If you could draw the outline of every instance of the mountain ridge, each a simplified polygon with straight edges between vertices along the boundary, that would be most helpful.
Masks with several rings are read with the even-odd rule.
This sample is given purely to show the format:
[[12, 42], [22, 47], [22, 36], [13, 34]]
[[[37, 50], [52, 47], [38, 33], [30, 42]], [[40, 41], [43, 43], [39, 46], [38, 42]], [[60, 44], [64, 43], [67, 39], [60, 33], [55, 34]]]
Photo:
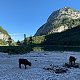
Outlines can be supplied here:
[[6, 42], [10, 36], [6, 30], [2, 28], [4, 27], [0, 26], [0, 45], [6, 45], [8, 43]]
[[47, 22], [40, 27], [37, 31], [34, 36], [38, 36], [50, 34], [58, 32], [66, 31], [64, 30], [70, 29], [76, 26], [80, 25], [80, 11], [78, 11], [72, 8], [68, 7], [64, 7], [64, 8], [57, 10], [52, 13], [47, 20]]

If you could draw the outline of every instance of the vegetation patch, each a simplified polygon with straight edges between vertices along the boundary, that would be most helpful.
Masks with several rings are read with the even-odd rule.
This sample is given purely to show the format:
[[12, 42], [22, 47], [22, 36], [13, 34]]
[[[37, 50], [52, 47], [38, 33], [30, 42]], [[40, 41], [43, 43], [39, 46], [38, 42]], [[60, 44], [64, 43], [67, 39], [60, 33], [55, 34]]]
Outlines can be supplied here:
[[0, 46], [0, 52], [2, 52], [12, 54], [22, 54], [30, 52], [32, 48], [27, 46]]

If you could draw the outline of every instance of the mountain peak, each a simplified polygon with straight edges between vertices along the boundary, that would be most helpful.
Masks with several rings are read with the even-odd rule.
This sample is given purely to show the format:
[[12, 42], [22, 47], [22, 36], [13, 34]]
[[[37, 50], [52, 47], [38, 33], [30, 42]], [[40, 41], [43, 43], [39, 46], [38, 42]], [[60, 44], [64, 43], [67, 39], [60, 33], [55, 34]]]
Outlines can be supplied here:
[[61, 9], [59, 10], [62, 10], [67, 11], [67, 10], [78, 11], [70, 7], [66, 6]]
[[44, 35], [53, 33], [57, 32], [61, 32], [65, 30], [70, 29], [73, 27], [78, 26], [76, 25], [80, 25], [80, 12], [72, 8], [68, 7], [63, 7], [65, 8], [62, 8], [58, 10], [52, 12], [52, 13], [47, 20], [47, 21], [44, 25], [40, 27], [35, 35]]
[[71, 7], [65, 6], [64, 9], [73, 9]]
[[48, 21], [48, 22], [53, 20], [56, 19], [60, 19], [64, 17], [69, 18], [75, 19], [80, 18], [80, 12], [72, 8], [69, 7], [65, 7], [58, 10], [54, 11], [53, 12], [49, 17], [47, 21]]

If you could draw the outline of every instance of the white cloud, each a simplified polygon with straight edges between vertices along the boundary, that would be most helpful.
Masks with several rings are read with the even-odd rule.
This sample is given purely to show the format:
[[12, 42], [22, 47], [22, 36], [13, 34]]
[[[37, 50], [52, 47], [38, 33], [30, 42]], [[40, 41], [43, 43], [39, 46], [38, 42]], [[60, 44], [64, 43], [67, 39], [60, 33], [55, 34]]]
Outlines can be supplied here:
[[25, 33], [12, 33], [14, 34], [9, 34], [14, 41], [16, 41], [20, 40], [20, 41], [24, 39], [24, 34], [26, 34], [26, 37], [30, 37], [31, 36]]
[[9, 34], [12, 36], [24, 35], [26, 33], [12, 33], [14, 34]]

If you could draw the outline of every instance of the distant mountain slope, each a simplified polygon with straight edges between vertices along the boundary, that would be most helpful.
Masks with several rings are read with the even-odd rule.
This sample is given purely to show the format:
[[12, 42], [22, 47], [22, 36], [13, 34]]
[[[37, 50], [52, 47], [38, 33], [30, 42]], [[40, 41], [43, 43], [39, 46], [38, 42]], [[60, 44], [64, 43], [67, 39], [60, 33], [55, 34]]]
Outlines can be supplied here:
[[45, 35], [55, 33], [64, 31], [68, 29], [70, 29], [76, 26], [80, 25], [80, 12], [73, 9], [69, 7], [65, 7], [63, 8], [53, 12], [49, 17], [46, 23], [39, 28], [36, 33], [35, 36]]
[[4, 34], [9, 35], [7, 31], [5, 30], [0, 26], [0, 32]]
[[7, 44], [6, 40], [7, 42], [9, 35], [7, 31], [5, 30], [0, 26], [0, 45], [6, 45]]

